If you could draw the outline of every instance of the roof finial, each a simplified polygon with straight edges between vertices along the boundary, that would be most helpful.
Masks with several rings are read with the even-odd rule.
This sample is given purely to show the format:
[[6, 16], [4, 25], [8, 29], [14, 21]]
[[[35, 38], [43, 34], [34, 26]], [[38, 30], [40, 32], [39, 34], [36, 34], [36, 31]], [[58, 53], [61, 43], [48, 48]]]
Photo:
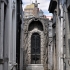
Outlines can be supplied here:
[[37, 4], [37, 0], [35, 0], [36, 5]]
[[36, 0], [35, 1], [34, 5], [35, 3], [35, 7], [38, 7], [38, 4], [41, 4], [36, 2], [38, 1]]

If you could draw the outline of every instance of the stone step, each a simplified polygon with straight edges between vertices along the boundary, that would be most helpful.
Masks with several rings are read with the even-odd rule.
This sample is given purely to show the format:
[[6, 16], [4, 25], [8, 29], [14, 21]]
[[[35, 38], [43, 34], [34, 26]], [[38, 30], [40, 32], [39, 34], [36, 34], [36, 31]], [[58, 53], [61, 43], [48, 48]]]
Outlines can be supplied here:
[[28, 64], [28, 67], [27, 65], [26, 70], [44, 70], [43, 64]]

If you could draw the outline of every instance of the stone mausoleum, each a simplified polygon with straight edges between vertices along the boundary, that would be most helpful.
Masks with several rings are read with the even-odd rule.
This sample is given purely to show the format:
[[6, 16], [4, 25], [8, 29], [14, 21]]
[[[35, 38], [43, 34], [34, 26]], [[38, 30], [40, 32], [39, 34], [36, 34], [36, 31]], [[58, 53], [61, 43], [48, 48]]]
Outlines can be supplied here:
[[36, 17], [32, 17], [34, 18], [28, 18], [24, 19], [24, 28], [23, 26], [24, 30], [24, 63], [23, 61], [24, 65], [24, 70], [45, 70], [47, 67], [47, 45], [48, 41], [47, 43], [48, 39], [48, 31], [47, 33], [48, 29], [47, 26], [48, 28], [48, 19], [44, 18]]
[[48, 66], [47, 61], [48, 52], [47, 54], [48, 43], [48, 19], [44, 18], [46, 17], [39, 16], [40, 13], [38, 11], [39, 7], [38, 9], [38, 4], [40, 4], [36, 2], [38, 1], [36, 0], [35, 3], [30, 4], [32, 5], [27, 5], [25, 11], [24, 9], [24, 13], [27, 13], [27, 11], [31, 13], [30, 11], [34, 11], [35, 9], [35, 13], [33, 14], [32, 12], [33, 16], [32, 17], [28, 15], [27, 17], [24, 17], [24, 23], [23, 27], [24, 31], [23, 30], [24, 34], [24, 43], [23, 47], [24, 49], [23, 48], [24, 52], [23, 50], [24, 56], [24, 60], [23, 63], [24, 63], [23, 67], [24, 65], [23, 69], [26, 70], [47, 70], [47, 64]]

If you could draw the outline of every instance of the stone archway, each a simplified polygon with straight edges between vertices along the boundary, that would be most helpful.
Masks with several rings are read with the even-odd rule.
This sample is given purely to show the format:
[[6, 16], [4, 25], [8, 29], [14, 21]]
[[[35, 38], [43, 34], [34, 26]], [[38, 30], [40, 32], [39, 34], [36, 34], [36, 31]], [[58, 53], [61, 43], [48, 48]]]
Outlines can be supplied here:
[[35, 29], [31, 31], [30, 31], [28, 35], [28, 47], [29, 55], [28, 53], [29, 57], [29, 64], [31, 64], [31, 37], [33, 33], [38, 33], [40, 35], [41, 41], [41, 64], [43, 64], [43, 56], [44, 44], [45, 38], [44, 40], [44, 35], [43, 31], [37, 30], [39, 29]]

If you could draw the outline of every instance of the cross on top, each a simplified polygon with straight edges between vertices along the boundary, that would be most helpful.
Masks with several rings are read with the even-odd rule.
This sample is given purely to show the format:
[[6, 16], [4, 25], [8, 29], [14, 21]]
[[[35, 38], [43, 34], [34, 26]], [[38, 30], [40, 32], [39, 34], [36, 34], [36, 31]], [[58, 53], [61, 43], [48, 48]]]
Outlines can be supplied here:
[[37, 3], [37, 0], [35, 0], [35, 3], [32, 4], [35, 4], [35, 7], [38, 7], [38, 4], [41, 4], [39, 3]]
[[37, 4], [37, 0], [35, 0], [35, 4]]

